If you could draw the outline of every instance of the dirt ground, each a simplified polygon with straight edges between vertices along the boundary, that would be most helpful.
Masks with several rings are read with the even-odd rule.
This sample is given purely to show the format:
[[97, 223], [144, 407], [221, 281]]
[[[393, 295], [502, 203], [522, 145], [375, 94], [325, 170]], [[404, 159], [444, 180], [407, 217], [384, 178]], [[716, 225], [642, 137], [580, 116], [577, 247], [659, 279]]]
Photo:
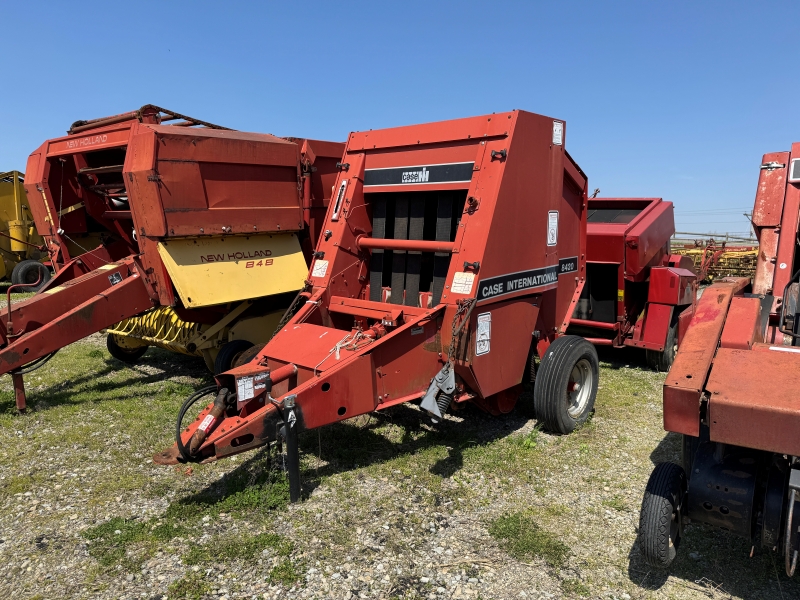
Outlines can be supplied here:
[[468, 407], [435, 427], [414, 407], [405, 406], [304, 434], [302, 441], [305, 502], [289, 506], [281, 455], [266, 449], [208, 465], [162, 467], [152, 464], [151, 455], [173, 443], [175, 414], [186, 395], [210, 379], [199, 360], [151, 349], [138, 365], [125, 365], [109, 357], [100, 334], [65, 348], [45, 367], [26, 377], [31, 409], [25, 416], [15, 415], [10, 378], [0, 381], [0, 590], [8, 598], [584, 598], [799, 598], [800, 585], [784, 576], [781, 558], [758, 550], [751, 559], [749, 542], [697, 525], [689, 525], [677, 560], [669, 572], [652, 571], [640, 560], [636, 541], [640, 500], [654, 462], [679, 458], [679, 440], [661, 430], [661, 374], [646, 370], [637, 353], [604, 353], [595, 415], [589, 423], [571, 436], [553, 436], [537, 430], [528, 389], [512, 415], [492, 418]]

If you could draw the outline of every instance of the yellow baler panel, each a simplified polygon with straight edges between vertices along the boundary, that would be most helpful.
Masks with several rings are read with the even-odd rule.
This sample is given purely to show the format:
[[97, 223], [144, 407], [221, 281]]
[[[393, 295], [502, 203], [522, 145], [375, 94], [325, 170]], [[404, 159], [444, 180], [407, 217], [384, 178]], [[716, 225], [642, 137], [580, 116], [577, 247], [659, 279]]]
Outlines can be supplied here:
[[297, 236], [293, 233], [169, 240], [158, 244], [158, 250], [177, 291], [186, 307], [190, 308], [214, 305], [294, 291], [301, 289], [308, 274], [308, 267], [303, 256]]

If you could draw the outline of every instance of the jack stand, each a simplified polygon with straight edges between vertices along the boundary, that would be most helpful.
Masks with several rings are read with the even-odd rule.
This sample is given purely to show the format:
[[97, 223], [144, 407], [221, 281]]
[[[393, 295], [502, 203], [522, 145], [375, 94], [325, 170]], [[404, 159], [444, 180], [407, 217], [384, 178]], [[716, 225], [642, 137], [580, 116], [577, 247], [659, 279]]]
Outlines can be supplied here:
[[285, 398], [283, 403], [284, 409], [284, 437], [286, 441], [287, 470], [289, 479], [290, 502], [295, 503], [300, 500], [301, 492], [298, 433], [296, 424], [297, 420], [295, 413], [295, 405], [296, 395], [290, 395]]
[[22, 374], [13, 371], [12, 375], [12, 379], [15, 395], [16, 405], [17, 411], [21, 414], [26, 412], [26, 396], [23, 378]]

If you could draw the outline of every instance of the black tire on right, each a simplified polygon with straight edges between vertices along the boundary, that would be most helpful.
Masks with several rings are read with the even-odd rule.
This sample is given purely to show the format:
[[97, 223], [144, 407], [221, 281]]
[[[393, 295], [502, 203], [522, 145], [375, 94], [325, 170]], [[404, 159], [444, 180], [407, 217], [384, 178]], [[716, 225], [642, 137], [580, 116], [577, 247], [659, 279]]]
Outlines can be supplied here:
[[238, 340], [233, 340], [224, 344], [217, 355], [214, 366], [214, 374], [218, 375], [231, 369], [237, 360], [244, 352], [253, 347], [253, 343], [240, 339]]
[[253, 346], [241, 352], [232, 363], [232, 367], [235, 368], [251, 362], [257, 355], [265, 346], [265, 343], [261, 343]]
[[683, 499], [686, 491], [686, 477], [682, 467], [673, 463], [661, 463], [656, 466], [649, 479], [642, 502], [639, 527], [639, 542], [641, 554], [648, 565], [658, 568], [668, 568], [674, 559], [681, 540], [681, 530], [680, 523]]
[[107, 342], [107, 348], [112, 357], [129, 364], [135, 364], [147, 351], [150, 346], [140, 346], [130, 349], [121, 347], [115, 339], [113, 334], [107, 334], [106, 338]]
[[22, 292], [35, 292], [42, 288], [51, 278], [51, 274], [49, 268], [40, 262], [32, 259], [28, 259], [22, 261], [16, 265], [12, 271], [11, 277], [11, 281], [13, 285], [29, 284], [22, 288], [17, 289]]
[[670, 369], [677, 353], [677, 349], [678, 323], [677, 318], [673, 318], [673, 321], [670, 326], [667, 335], [665, 343], [665, 348], [663, 351], [645, 350], [647, 364], [653, 369], [659, 372], [668, 372]]
[[[595, 347], [581, 336], [566, 335], [555, 339], [541, 358], [536, 373], [534, 392], [534, 405], [536, 417], [548, 430], [564, 434], [570, 433], [587, 420], [593, 409], [598, 387], [599, 373], [599, 362]], [[583, 366], [591, 377], [587, 391], [588, 395], [578, 408], [579, 412], [570, 413], [570, 388], [573, 370]]]

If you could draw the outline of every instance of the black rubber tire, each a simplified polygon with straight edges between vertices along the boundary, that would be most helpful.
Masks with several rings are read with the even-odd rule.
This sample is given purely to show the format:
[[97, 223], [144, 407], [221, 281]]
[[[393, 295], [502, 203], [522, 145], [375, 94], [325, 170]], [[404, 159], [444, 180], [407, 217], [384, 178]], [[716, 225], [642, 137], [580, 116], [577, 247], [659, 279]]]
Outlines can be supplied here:
[[216, 357], [214, 367], [214, 374], [218, 375], [227, 371], [233, 367], [234, 363], [241, 354], [253, 346], [252, 342], [241, 340], [233, 340], [223, 345]]
[[106, 336], [107, 348], [112, 357], [129, 364], [135, 364], [147, 351], [150, 346], [142, 346], [132, 349], [127, 349], [120, 346], [116, 341], [113, 334], [109, 334]]
[[12, 271], [11, 278], [11, 282], [16, 285], [23, 284], [34, 284], [39, 279], [38, 285], [27, 285], [16, 290], [22, 292], [35, 292], [42, 288], [51, 278], [51, 274], [49, 268], [38, 261], [29, 259], [22, 261], [16, 265]]
[[[595, 347], [583, 338], [571, 335], [566, 335], [553, 340], [538, 365], [534, 390], [534, 406], [537, 419], [550, 431], [567, 435], [586, 421], [593, 410], [599, 379], [599, 362]], [[570, 414], [569, 410], [570, 398], [568, 388], [573, 369], [579, 367], [579, 362], [591, 372], [591, 380], [588, 395], [582, 406], [578, 406], [579, 413]]]
[[659, 372], [668, 372], [674, 361], [677, 351], [677, 331], [678, 325], [677, 318], [673, 318], [673, 321], [668, 331], [665, 343], [665, 349], [662, 351], [646, 350], [646, 359], [648, 366]]
[[674, 559], [681, 540], [680, 531], [681, 508], [686, 491], [686, 476], [682, 467], [673, 463], [659, 463], [650, 476], [643, 498], [639, 526], [639, 541], [640, 551], [646, 563], [654, 568], [668, 568]]
[[257, 355], [265, 346], [265, 343], [261, 343], [253, 346], [248, 349], [243, 351], [238, 356], [233, 362], [232, 367], [238, 367], [248, 363], [252, 361]]

